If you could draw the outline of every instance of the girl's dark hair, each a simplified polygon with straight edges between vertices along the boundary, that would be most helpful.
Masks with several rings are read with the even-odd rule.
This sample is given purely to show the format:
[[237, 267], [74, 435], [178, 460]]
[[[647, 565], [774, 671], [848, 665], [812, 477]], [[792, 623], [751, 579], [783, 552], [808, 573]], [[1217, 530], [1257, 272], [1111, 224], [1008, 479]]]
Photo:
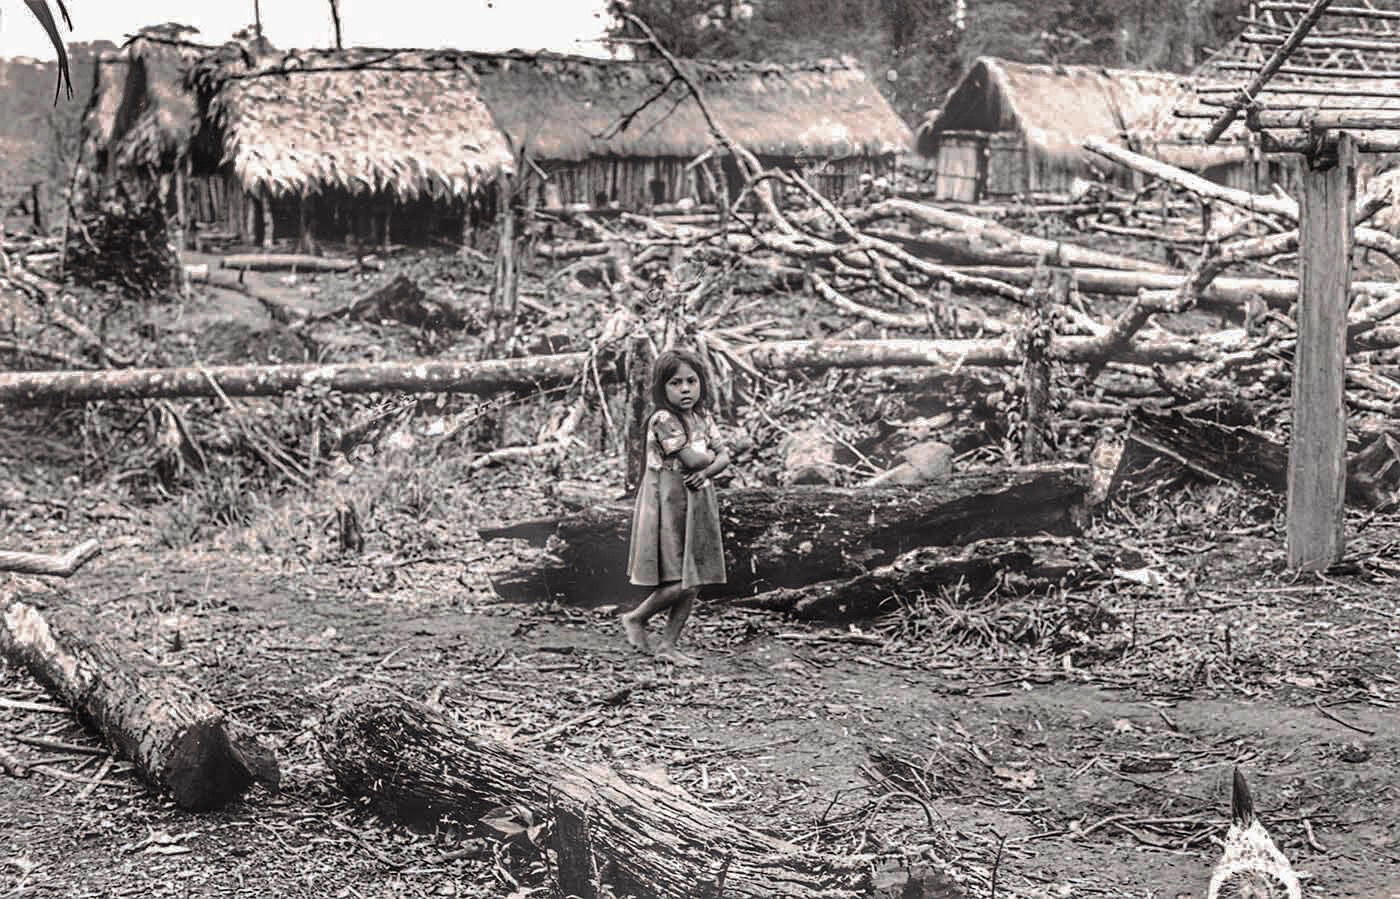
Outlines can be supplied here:
[[654, 408], [658, 410], [665, 409], [675, 413], [684, 425], [685, 419], [682, 411], [671, 404], [666, 395], [666, 383], [671, 379], [682, 364], [687, 365], [696, 373], [699, 380], [699, 393], [694, 408], [703, 411], [708, 410], [711, 399], [709, 375], [699, 357], [691, 351], [683, 349], [670, 349], [659, 354], [653, 365], [652, 372], [651, 394]]

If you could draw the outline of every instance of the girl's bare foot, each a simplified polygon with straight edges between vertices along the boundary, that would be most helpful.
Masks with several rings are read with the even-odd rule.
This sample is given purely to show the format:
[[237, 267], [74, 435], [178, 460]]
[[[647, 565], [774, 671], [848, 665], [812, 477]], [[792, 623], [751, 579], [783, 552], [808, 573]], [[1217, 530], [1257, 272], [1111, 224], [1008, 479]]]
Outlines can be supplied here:
[[681, 667], [697, 667], [701, 665], [700, 661], [679, 651], [670, 642], [660, 642], [655, 651], [655, 659]]
[[646, 629], [643, 622], [632, 617], [629, 612], [620, 617], [627, 641], [632, 647], [644, 653], [650, 651]]

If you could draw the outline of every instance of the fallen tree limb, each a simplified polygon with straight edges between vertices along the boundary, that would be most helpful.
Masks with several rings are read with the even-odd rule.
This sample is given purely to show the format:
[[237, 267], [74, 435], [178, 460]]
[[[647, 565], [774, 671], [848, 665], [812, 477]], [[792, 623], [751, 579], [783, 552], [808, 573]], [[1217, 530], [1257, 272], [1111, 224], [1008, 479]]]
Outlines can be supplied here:
[[49, 609], [45, 611], [0, 590], [3, 619], [0, 623], [0, 652], [13, 663], [22, 667], [95, 728], [118, 754], [134, 763], [142, 779], [155, 790], [168, 791], [179, 806], [188, 810], [216, 810], [241, 795], [255, 780], [276, 786], [279, 776], [275, 755], [226, 719], [225, 714], [192, 686], [161, 671], [136, 651], [119, 651], [109, 638], [99, 635], [76, 613]]
[[599, 766], [569, 763], [541, 750], [491, 740], [408, 697], [387, 694], [381, 687], [359, 687], [338, 696], [319, 735], [322, 756], [340, 788], [350, 796], [367, 798], [378, 814], [423, 826], [446, 818], [471, 823], [495, 808], [522, 809], [531, 821], [551, 824], [566, 837], [554, 846], [560, 882], [588, 882], [593, 868], [604, 885], [624, 894], [669, 899], [724, 895], [736, 899], [848, 899], [870, 895], [870, 874], [863, 860], [819, 855], [740, 824], [698, 804], [679, 791], [660, 787], [639, 777]]
[[100, 544], [95, 540], [88, 540], [75, 546], [62, 555], [0, 550], [0, 570], [25, 574], [69, 577], [101, 552]]
[[[1172, 460], [1209, 479], [1235, 482], [1281, 495], [1287, 492], [1288, 446], [1252, 428], [1226, 425], [1182, 414], [1178, 411], [1160, 412], [1139, 408], [1132, 415], [1128, 439], [1151, 452]], [[1376, 507], [1384, 504], [1388, 498], [1377, 493], [1377, 484], [1356, 476], [1356, 468], [1349, 464], [1346, 491], [1346, 503], [1361, 507]]]
[[[1215, 183], [1195, 174], [1122, 148], [1098, 138], [1090, 138], [1083, 144], [1086, 148], [1117, 163], [1176, 185], [1198, 195], [1253, 212], [1275, 215], [1297, 225], [1300, 215], [1297, 201], [1287, 196], [1255, 194]], [[1400, 239], [1377, 229], [1354, 225], [1356, 245], [1381, 252], [1400, 265]], [[1369, 201], [1362, 196], [1353, 208], [1352, 222], [1364, 221], [1368, 215]]]
[[[851, 576], [917, 546], [958, 544], [981, 538], [1077, 533], [1076, 515], [1088, 486], [1085, 466], [1063, 464], [1030, 466], [992, 471], [958, 472], [919, 489], [806, 487], [740, 489], [724, 492], [720, 503], [729, 583], [705, 588], [708, 596], [742, 596], [779, 587], [800, 587], [818, 581]], [[515, 538], [550, 550], [542, 557], [517, 566], [492, 580], [497, 593], [506, 599], [543, 599], [552, 596], [579, 603], [613, 601], [619, 586], [627, 583], [626, 564], [632, 505], [621, 502], [599, 505], [565, 517], [536, 520], [479, 530], [482, 539]]]
[[583, 352], [472, 362], [425, 360], [407, 362], [234, 366], [82, 372], [0, 372], [0, 402], [27, 403], [83, 402], [112, 399], [212, 396], [271, 396], [320, 385], [349, 394], [400, 391], [486, 394], [543, 387], [573, 378], [589, 355]]
[[[1286, 309], [1298, 298], [1298, 283], [1295, 279], [1233, 277], [1217, 276], [1201, 293], [1201, 304], [1242, 308], [1249, 299], [1257, 297], [1273, 308]], [[1078, 287], [1081, 292], [1128, 296], [1136, 296], [1140, 291], [1178, 290], [1184, 285], [1188, 276], [1182, 273], [1131, 272], [1103, 269], [1079, 269], [1072, 271]], [[976, 266], [958, 269], [971, 276], [985, 277], [1020, 286], [1029, 286], [1035, 270], [1029, 268], [998, 266]], [[1376, 298], [1387, 296], [1395, 292], [1396, 286], [1393, 282], [1373, 281], [1355, 281], [1352, 285], [1353, 297]]]
[[912, 237], [928, 245], [941, 247], [963, 259], [998, 264], [1008, 258], [1027, 260], [1030, 265], [1040, 261], [1053, 266], [1101, 268], [1168, 273], [1173, 270], [1164, 264], [1083, 247], [1067, 242], [1040, 238], [1010, 229], [995, 222], [900, 198], [890, 198], [877, 203], [860, 213], [851, 212], [851, 220], [859, 225], [885, 218], [906, 217], [949, 233], [935, 234], [924, 232]]
[[797, 618], [844, 623], [874, 617], [897, 610], [905, 600], [926, 592], [955, 587], [959, 596], [981, 595], [994, 588], [1022, 593], [1056, 586], [1091, 574], [1097, 569], [1091, 555], [1078, 549], [1074, 542], [1032, 538], [1028, 540], [988, 539], [963, 547], [918, 547], [881, 566], [849, 578], [826, 580], [799, 587], [779, 588], [730, 600], [736, 606], [781, 612]]
[[352, 270], [360, 266], [356, 260], [295, 254], [237, 254], [223, 257], [220, 264], [222, 268], [264, 272], [273, 271], [329, 272], [343, 272]]

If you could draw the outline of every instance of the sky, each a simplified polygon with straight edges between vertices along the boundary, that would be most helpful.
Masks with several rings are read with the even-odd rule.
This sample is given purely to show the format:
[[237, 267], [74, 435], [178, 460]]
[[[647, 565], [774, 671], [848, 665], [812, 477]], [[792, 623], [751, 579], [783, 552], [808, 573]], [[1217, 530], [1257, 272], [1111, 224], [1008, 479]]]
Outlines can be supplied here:
[[[439, 48], [492, 51], [549, 49], [564, 52], [607, 55], [596, 41], [606, 27], [605, 0], [339, 0], [344, 46]], [[218, 44], [254, 20], [254, 0], [65, 0], [74, 28], [60, 27], [64, 42], [109, 40], [118, 45], [142, 26], [174, 22], [199, 28], [199, 40]], [[260, 0], [263, 31], [276, 48], [333, 47], [334, 35], [328, 0]], [[54, 53], [42, 28], [19, 0], [0, 0], [0, 57], [26, 56], [49, 60]]]

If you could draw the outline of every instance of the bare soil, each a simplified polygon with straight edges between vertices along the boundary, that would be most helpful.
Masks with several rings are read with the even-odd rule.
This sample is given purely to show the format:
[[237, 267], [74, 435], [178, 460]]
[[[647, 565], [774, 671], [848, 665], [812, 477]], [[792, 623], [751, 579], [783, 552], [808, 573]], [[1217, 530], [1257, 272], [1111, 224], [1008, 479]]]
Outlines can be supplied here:
[[[434, 701], [487, 736], [528, 735], [597, 708], [546, 748], [574, 761], [646, 769], [732, 816], [823, 852], [948, 858], [972, 896], [1202, 897], [1228, 818], [1231, 767], [1246, 771], [1262, 820], [1301, 873], [1310, 897], [1400, 897], [1400, 724], [1398, 516], [1351, 517], [1348, 562], [1329, 575], [1294, 577], [1283, 571], [1279, 504], [1221, 486], [1188, 485], [1106, 511], [1089, 533], [1116, 561], [1075, 590], [1031, 598], [928, 596], [883, 619], [848, 628], [800, 623], [702, 601], [684, 644], [703, 666], [673, 670], [629, 649], [615, 617], [640, 596], [620, 584], [615, 609], [501, 604], [489, 588], [490, 573], [510, 565], [516, 546], [479, 541], [476, 526], [560, 511], [547, 496], [558, 468], [526, 466], [472, 472], [418, 431], [321, 473], [314, 490], [253, 496], [235, 483], [135, 503], [122, 475], [91, 481], [83, 461], [123, 446], [78, 449], [85, 410], [22, 413], [0, 423], [0, 541], [5, 547], [57, 552], [88, 536], [102, 539], [107, 551], [46, 599], [85, 607], [110, 632], [203, 689], [277, 747], [285, 783], [212, 814], [189, 814], [146, 792], [123, 762], [107, 763], [99, 740], [22, 672], [0, 662], [0, 747], [49, 771], [0, 779], [0, 895], [34, 897], [247, 897], [550, 896], [541, 867], [484, 832], [449, 828], [422, 834], [378, 819], [338, 792], [322, 761], [316, 726], [338, 690], [365, 682]], [[216, 300], [151, 311], [156, 340], [182, 334], [191, 358], [286, 357], [256, 302], [218, 291]], [[251, 283], [314, 312], [336, 305], [314, 281], [250, 275]], [[359, 503], [368, 543], [363, 555], [344, 556], [334, 543], [334, 509], [345, 500]], [[376, 347], [377, 331], [358, 325], [344, 344]], [[616, 708], [598, 703], [628, 684], [631, 698]], [[538, 409], [509, 413], [527, 435]], [[6, 589], [50, 588], [0, 574]]]
[[[479, 544], [472, 528], [509, 510], [546, 509], [530, 486], [512, 488], [504, 471], [440, 525], [450, 535], [432, 560], [404, 561], [371, 544], [364, 557], [339, 558], [324, 544], [295, 559], [226, 543], [154, 553], [138, 522], [101, 523], [101, 502], [76, 500], [60, 514], [8, 514], [32, 544], [56, 549], [90, 528], [109, 531], [109, 551], [66, 583], [60, 601], [77, 604], [171, 670], [203, 686], [222, 707], [255, 725], [279, 750], [286, 782], [280, 794], [257, 790], [223, 812], [191, 815], [144, 791], [120, 762], [96, 783], [40, 775], [0, 780], [0, 887], [21, 896], [432, 896], [512, 894], [511, 873], [475, 834], [417, 834], [375, 819], [335, 791], [318, 753], [315, 724], [338, 689], [368, 680], [422, 699], [439, 695], [446, 708], [489, 735], [528, 734], [574, 715], [623, 685], [637, 685], [629, 701], [563, 733], [549, 749], [571, 759], [659, 770], [700, 800], [755, 825], [830, 851], [907, 851], [923, 846], [958, 854], [974, 895], [989, 895], [993, 866], [999, 895], [1200, 896], [1226, 820], [1231, 765], [1247, 770], [1264, 820], [1315, 896], [1400, 896], [1400, 826], [1396, 822], [1397, 605], [1381, 553], [1366, 573], [1294, 582], [1277, 573], [1278, 534], [1221, 540], [1202, 527], [1138, 546], [1167, 584], [1152, 587], [1119, 577], [1084, 595], [1061, 595], [1018, 608], [984, 604], [951, 616], [917, 607], [857, 630], [799, 624], [703, 602], [686, 640], [703, 667], [676, 671], [634, 653], [623, 641], [613, 612], [498, 603], [484, 580], [510, 549]], [[101, 744], [68, 713], [11, 707], [52, 701], [22, 672], [0, 665], [0, 740], [16, 754], [90, 780], [101, 756], [21, 744], [20, 737], [44, 737], [96, 750]], [[1007, 615], [1035, 616], [1090, 602], [1115, 613], [1119, 626], [1080, 646], [1112, 646], [1117, 658], [1081, 659], [988, 636]], [[1373, 520], [1355, 543], [1362, 553], [1388, 547]], [[1196, 580], [1193, 594], [1182, 593], [1183, 571]]]

